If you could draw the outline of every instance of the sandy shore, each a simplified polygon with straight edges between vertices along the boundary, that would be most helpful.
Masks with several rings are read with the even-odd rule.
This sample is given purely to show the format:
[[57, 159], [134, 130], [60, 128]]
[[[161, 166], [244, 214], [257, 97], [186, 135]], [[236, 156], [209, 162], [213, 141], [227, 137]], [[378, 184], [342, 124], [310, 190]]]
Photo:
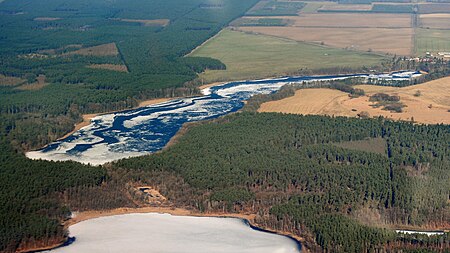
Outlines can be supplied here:
[[230, 82], [228, 81], [226, 82], [215, 82], [207, 84], [202, 85], [198, 87], [201, 90], [207, 88], [209, 88], [215, 86], [221, 85]]
[[[111, 111], [109, 112], [100, 113], [92, 114], [86, 114], [82, 115], [83, 121], [79, 123], [75, 124], [74, 129], [68, 133], [57, 139], [60, 140], [66, 138], [71, 135], [75, 132], [86, 126], [88, 126], [93, 118], [100, 115], [113, 113], [119, 111]], [[181, 97], [174, 97], [170, 98], [161, 98], [146, 100], [139, 102], [138, 106], [137, 106], [130, 109], [135, 109], [137, 108], [151, 105], [165, 102], [176, 99], [178, 99]], [[198, 87], [200, 90], [211, 87], [223, 84], [228, 82], [213, 82], [215, 83], [211, 83], [203, 85]], [[121, 111], [123, 110], [118, 110]]]
[[[89, 125], [91, 122], [91, 120], [97, 116], [107, 114], [113, 113], [119, 111], [110, 111], [110, 112], [91, 114], [86, 114], [82, 115], [83, 121], [79, 123], [75, 124], [74, 129], [57, 140], [60, 140], [66, 138], [82, 128]], [[175, 98], [162, 98], [146, 100], [139, 102], [138, 106], [129, 109], [135, 109], [137, 108], [155, 104], [166, 102], [170, 100], [177, 99], [177, 97], [173, 97]], [[118, 110], [121, 111], [123, 110]]]

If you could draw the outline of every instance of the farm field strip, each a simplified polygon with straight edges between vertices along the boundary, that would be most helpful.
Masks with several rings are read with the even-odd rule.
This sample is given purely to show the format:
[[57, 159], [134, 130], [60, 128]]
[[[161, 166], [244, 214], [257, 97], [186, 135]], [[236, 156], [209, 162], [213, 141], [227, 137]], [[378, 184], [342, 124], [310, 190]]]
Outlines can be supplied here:
[[[272, 18], [284, 19], [285, 20], [290, 20], [292, 24], [289, 26], [298, 27], [334, 27], [338, 28], [342, 27], [359, 28], [411, 28], [411, 15], [407, 14], [373, 14], [351, 13], [323, 13], [317, 14], [313, 14], [301, 14], [298, 16], [273, 16]], [[248, 17], [247, 15], [244, 19], [266, 18], [267, 17], [255, 16]]]
[[362, 51], [366, 51], [395, 54], [400, 55], [410, 55], [412, 49], [411, 40], [414, 32], [412, 28], [391, 29], [387, 28], [314, 28], [292, 27], [240, 27], [239, 30], [246, 32], [269, 35], [279, 37], [300, 41], [312, 42], [334, 47]]
[[450, 13], [440, 13], [438, 14], [423, 14], [419, 16], [420, 20], [420, 26], [421, 28], [434, 29], [450, 29]]

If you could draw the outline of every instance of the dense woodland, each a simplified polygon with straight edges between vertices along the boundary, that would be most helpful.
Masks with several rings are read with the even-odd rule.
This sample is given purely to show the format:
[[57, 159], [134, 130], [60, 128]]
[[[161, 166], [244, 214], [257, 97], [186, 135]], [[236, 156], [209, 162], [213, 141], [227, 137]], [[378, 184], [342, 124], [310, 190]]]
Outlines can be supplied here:
[[[219, 31], [231, 21], [246, 12], [257, 0], [242, 1], [230, 0], [216, 1], [220, 8], [206, 8], [201, 0], [127, 1], [79, 0], [59, 1], [7, 0], [0, 3], [0, 75], [22, 78], [25, 82], [13, 85], [0, 86], [0, 252], [55, 244], [64, 239], [66, 232], [60, 224], [69, 215], [68, 202], [72, 207], [105, 208], [133, 205], [122, 194], [125, 188], [122, 183], [119, 188], [114, 180], [107, 176], [105, 168], [86, 166], [76, 163], [58, 163], [27, 160], [21, 152], [40, 147], [62, 136], [73, 128], [74, 123], [81, 121], [81, 113], [119, 110], [136, 106], [139, 100], [160, 97], [191, 96], [199, 91], [194, 87], [184, 87], [184, 83], [196, 78], [198, 72], [208, 69], [224, 69], [224, 64], [214, 59], [183, 56]], [[85, 48], [114, 42], [120, 53], [116, 56], [73, 55], [69, 53], [80, 47]], [[119, 19], [170, 19], [168, 26], [147, 26], [132, 22], [123, 22]], [[121, 72], [88, 68], [92, 64], [124, 64], [129, 72]], [[39, 76], [45, 76], [46, 85], [37, 89], [29, 89]], [[109, 196], [107, 204], [90, 198], [94, 196], [102, 197]], [[106, 193], [93, 186], [101, 185], [111, 190]]]
[[[14, 147], [20, 150], [26, 150], [44, 145], [59, 136], [75, 122], [80, 120], [80, 114], [85, 113], [118, 110], [136, 106], [138, 100], [160, 97], [190, 96], [199, 92], [195, 87], [187, 88], [183, 84], [196, 78], [198, 73], [206, 69], [225, 69], [224, 64], [217, 60], [199, 57], [183, 57], [197, 46], [218, 32], [231, 21], [246, 12], [256, 1], [218, 0], [216, 5], [221, 8], [206, 8], [202, 0], [136, 1], [121, 0], [112, 3], [103, 0], [87, 1], [71, 0], [63, 2], [52, 0], [41, 1], [23, 0], [6, 0], [0, 4], [0, 25], [2, 32], [0, 39], [0, 74], [22, 78], [31, 85], [39, 75], [44, 76], [48, 85], [36, 90], [22, 89], [19, 84], [14, 86], [0, 86], [0, 113], [7, 119], [1, 129], [11, 133], [14, 141], [19, 142]], [[79, 49], [115, 42], [118, 49], [118, 55], [100, 56], [66, 54]], [[57, 125], [64, 125], [51, 130], [50, 137], [42, 136], [28, 144], [29, 136], [22, 136], [25, 131], [21, 128], [28, 128], [35, 124], [52, 125], [57, 117]], [[122, 72], [89, 68], [91, 64], [124, 64], [129, 72]], [[166, 26], [152, 25], [148, 26], [133, 22], [124, 22], [120, 19], [152, 20], [157, 19], [168, 19], [170, 23]]]
[[[187, 184], [195, 189], [184, 193], [185, 197], [177, 200], [205, 211], [227, 210], [232, 212], [243, 210], [259, 214], [261, 224], [274, 228], [291, 231], [307, 237], [312, 245], [317, 244], [327, 252], [362, 252], [407, 246], [413, 248], [422, 246], [438, 250], [449, 246], [448, 238], [398, 238], [393, 232], [368, 226], [372, 224], [380, 226], [391, 224], [421, 226], [428, 225], [433, 227], [448, 226], [450, 219], [449, 199], [450, 161], [450, 128], [445, 125], [426, 126], [392, 122], [381, 119], [357, 119], [273, 114], [239, 113], [191, 129], [176, 144], [165, 151], [151, 156], [129, 159], [118, 162], [113, 166], [139, 175], [136, 179], [145, 181], [145, 172], [170, 171], [180, 176]], [[367, 138], [381, 138], [380, 144], [387, 151], [381, 154], [367, 151], [363, 148], [345, 149], [336, 144], [362, 140]], [[168, 197], [183, 195], [178, 187], [167, 187], [165, 182], [160, 187]]]
[[[206, 8], [201, 0], [114, 1], [114, 5], [102, 0], [61, 1], [6, 0], [0, 4], [0, 75], [22, 77], [28, 85], [34, 83], [39, 75], [45, 75], [47, 85], [37, 90], [18, 89], [22, 84], [0, 87], [0, 252], [12, 252], [18, 249], [39, 247], [61, 242], [67, 235], [62, 223], [75, 210], [107, 209], [135, 205], [136, 200], [131, 200], [129, 190], [134, 183], [155, 185], [173, 204], [203, 211], [258, 212], [258, 223], [271, 228], [286, 230], [306, 236], [309, 248], [332, 252], [358, 252], [372, 249], [407, 248], [413, 252], [420, 252], [417, 248], [439, 251], [448, 247], [448, 237], [431, 238], [399, 237], [387, 230], [373, 228], [373, 224], [400, 224], [420, 226], [449, 226], [449, 126], [423, 126], [385, 121], [270, 114], [240, 113], [194, 127], [172, 147], [155, 155], [122, 161], [116, 164], [96, 167], [70, 162], [31, 161], [22, 156], [24, 151], [40, 147], [60, 137], [72, 129], [74, 123], [81, 120], [81, 114], [124, 109], [136, 106], [139, 100], [157, 97], [189, 96], [198, 93], [193, 81], [198, 73], [206, 69], [224, 69], [223, 63], [213, 59], [183, 56], [215, 34], [232, 20], [245, 12], [258, 1], [217, 0], [214, 8]], [[450, 75], [449, 63], [441, 61], [417, 63], [396, 57], [382, 65], [381, 70], [415, 69], [430, 72], [421, 81]], [[80, 44], [85, 47], [115, 42], [119, 52], [117, 56], [62, 55], [76, 49], [67, 45]], [[342, 148], [340, 144], [367, 138], [381, 139], [387, 151], [382, 154], [356, 149]], [[168, 26], [145, 26], [130, 22], [121, 22], [120, 18], [133, 19], [170, 19]], [[104, 63], [126, 65], [129, 72], [93, 69], [85, 66]], [[353, 69], [328, 69], [313, 73], [299, 69], [298, 74], [349, 73]], [[259, 100], [276, 99], [293, 93], [292, 87], [286, 87], [282, 92], [266, 97], [261, 96]], [[38, 17], [57, 17], [61, 20], [34, 21]], [[32, 58], [28, 54], [40, 54], [45, 56]], [[55, 54], [43, 53], [54, 48]], [[245, 110], [252, 110], [250, 102]]]

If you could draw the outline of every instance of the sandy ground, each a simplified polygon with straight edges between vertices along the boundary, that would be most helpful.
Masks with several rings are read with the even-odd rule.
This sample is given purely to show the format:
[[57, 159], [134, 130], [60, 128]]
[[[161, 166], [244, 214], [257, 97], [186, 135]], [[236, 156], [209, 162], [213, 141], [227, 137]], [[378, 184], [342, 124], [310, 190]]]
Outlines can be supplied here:
[[136, 213], [165, 213], [178, 216], [187, 216], [210, 217], [232, 217], [246, 219], [252, 221], [257, 216], [254, 214], [224, 213], [200, 213], [185, 209], [181, 208], [167, 207], [143, 207], [139, 208], [121, 208], [109, 210], [101, 211], [88, 211], [76, 213], [72, 219], [65, 223], [66, 227], [80, 222], [86, 220], [101, 217], [111, 216], [116, 215]]
[[214, 83], [206, 84], [202, 85], [198, 87], [201, 90], [207, 88], [209, 88], [215, 86], [221, 85], [226, 83], [228, 82], [212, 82]]
[[[70, 132], [66, 134], [62, 137], [57, 140], [59, 140], [63, 139], [67, 137], [84, 127], [89, 125], [94, 117], [104, 114], [114, 113], [114, 111], [110, 112], [93, 114], [86, 114], [82, 115], [83, 121], [79, 123], [75, 124], [74, 129]], [[158, 99], [153, 99], [149, 100], [141, 101], [137, 107], [141, 107], [164, 102], [175, 99], [177, 98], [160, 98]]]
[[83, 121], [79, 123], [75, 124], [74, 129], [70, 132], [66, 134], [57, 140], [61, 140], [66, 138], [71, 135], [75, 132], [86, 126], [88, 126], [91, 122], [92, 118], [96, 117], [97, 116], [101, 114], [84, 114], [83, 116], [82, 114]]
[[[323, 88], [298, 90], [294, 96], [277, 101], [273, 101], [262, 104], [258, 111], [263, 112], [278, 112], [300, 114], [329, 115], [355, 117], [361, 112], [368, 112], [370, 116], [381, 116], [392, 119], [410, 121], [413, 117], [415, 122], [429, 124], [440, 124], [438, 123], [450, 124], [450, 77], [444, 78], [418, 85], [401, 88], [366, 85], [355, 86], [365, 90], [366, 95], [358, 98], [349, 98], [347, 94], [341, 91]], [[371, 103], [368, 96], [378, 92], [382, 92], [392, 95], [399, 95], [402, 103], [406, 105], [402, 113], [393, 113], [377, 108], [370, 107]], [[418, 91], [422, 94], [417, 97], [413, 95]]]
[[311, 27], [238, 27], [241, 31], [257, 33], [296, 40], [323, 44], [327, 46], [363, 51], [370, 51], [395, 54], [400, 55], [410, 55], [412, 48], [411, 44], [413, 33], [413, 28], [399, 28], [395, 29], [387, 28], [361, 28]]

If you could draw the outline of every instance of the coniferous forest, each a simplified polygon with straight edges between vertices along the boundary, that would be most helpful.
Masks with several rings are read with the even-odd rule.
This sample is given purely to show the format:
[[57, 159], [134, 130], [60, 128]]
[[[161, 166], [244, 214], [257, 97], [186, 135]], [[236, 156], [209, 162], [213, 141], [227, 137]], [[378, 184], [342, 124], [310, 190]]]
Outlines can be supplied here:
[[[119, 110], [134, 107], [143, 99], [166, 97], [189, 96], [198, 94], [194, 79], [205, 69], [225, 69], [226, 65], [215, 59], [184, 56], [252, 7], [258, 0], [217, 0], [210, 7], [199, 0], [116, 1], [84, 0], [53, 1], [5, 0], [0, 6], [0, 77], [13, 77], [22, 80], [17, 83], [0, 86], [0, 252], [11, 252], [58, 244], [67, 238], [67, 229], [62, 225], [74, 211], [101, 210], [145, 205], [131, 195], [129, 190], [134, 185], [153, 185], [176, 206], [206, 212], [245, 212], [257, 214], [257, 223], [265, 227], [290, 232], [305, 238], [305, 245], [314, 252], [449, 252], [449, 235], [431, 237], [398, 235], [388, 228], [403, 226], [437, 228], [450, 226], [450, 129], [448, 125], [417, 125], [405, 122], [393, 122], [382, 119], [360, 119], [289, 115], [245, 112], [187, 126], [170, 147], [153, 155], [125, 160], [102, 166], [93, 166], [70, 162], [33, 161], [25, 158], [23, 152], [42, 147], [72, 130], [74, 123], [82, 121], [82, 114]], [[421, 81], [450, 75], [450, 63], [441, 61], [417, 64], [394, 57], [382, 70], [415, 69], [429, 72]], [[73, 51], [114, 42], [118, 53], [113, 55], [79, 55]], [[254, 111], [264, 101], [290, 95], [294, 91], [289, 86], [278, 94], [259, 97], [248, 104], [244, 111]], [[127, 72], [88, 68], [97, 64], [126, 65]], [[145, 20], [169, 20], [167, 25], [143, 25], [126, 19]], [[45, 85], [35, 85], [40, 77], [45, 77]], [[298, 74], [325, 74], [330, 70], [322, 72]]]
[[[338, 117], [284, 115], [272, 113], [238, 113], [191, 129], [172, 146], [163, 152], [150, 156], [123, 160], [113, 166], [131, 174], [138, 173], [136, 180], [145, 180], [145, 173], [170, 172], [182, 178], [192, 189], [180, 194], [180, 187], [160, 186], [170, 196], [186, 205], [195, 207], [205, 211], [224, 210], [232, 212], [246, 211], [259, 214], [260, 223], [270, 227], [302, 234], [328, 252], [365, 252], [406, 246], [414, 248], [424, 247], [438, 251], [449, 247], [447, 238], [399, 238], [390, 230], [375, 228], [390, 224], [434, 227], [447, 226], [450, 220], [448, 201], [450, 186], [449, 156], [450, 128], [446, 125], [427, 126], [393, 122], [382, 119], [353, 119]], [[376, 139], [381, 151], [375, 153], [370, 146], [351, 148], [351, 142]], [[342, 143], [349, 144], [350, 148], [341, 148]], [[193, 196], [175, 197], [188, 194]]]

